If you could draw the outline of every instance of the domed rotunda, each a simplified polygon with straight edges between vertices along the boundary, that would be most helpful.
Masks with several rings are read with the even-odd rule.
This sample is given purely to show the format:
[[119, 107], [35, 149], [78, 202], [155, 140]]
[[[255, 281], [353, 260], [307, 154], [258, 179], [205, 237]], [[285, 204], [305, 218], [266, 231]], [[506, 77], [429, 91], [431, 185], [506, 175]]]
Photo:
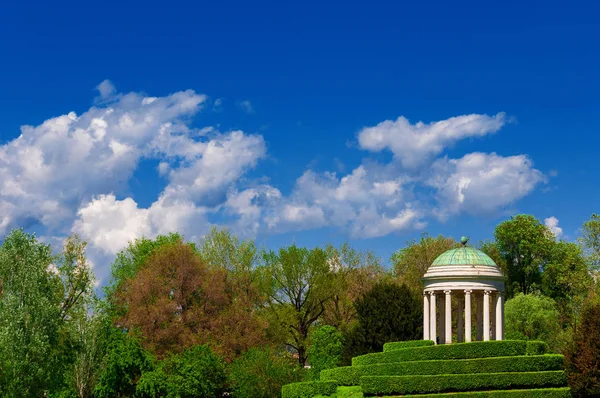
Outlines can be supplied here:
[[[424, 303], [423, 336], [425, 340], [432, 340], [439, 344], [451, 344], [453, 339], [452, 302], [457, 301], [456, 342], [471, 342], [474, 336], [478, 340], [502, 340], [504, 332], [504, 310], [503, 297], [505, 277], [492, 259], [480, 250], [467, 246], [468, 238], [464, 237], [461, 240], [461, 247], [449, 250], [445, 252], [435, 259], [423, 277], [424, 285]], [[475, 322], [476, 332], [473, 336], [472, 323]]]

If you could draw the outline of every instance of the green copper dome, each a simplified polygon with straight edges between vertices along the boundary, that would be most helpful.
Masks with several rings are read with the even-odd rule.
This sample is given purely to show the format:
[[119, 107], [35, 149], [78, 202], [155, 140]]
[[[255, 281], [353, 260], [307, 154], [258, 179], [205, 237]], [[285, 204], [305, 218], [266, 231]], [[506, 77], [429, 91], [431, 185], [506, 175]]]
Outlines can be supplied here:
[[440, 255], [433, 261], [432, 266], [470, 265], [477, 265], [496, 266], [495, 262], [487, 255], [479, 250], [465, 246], [466, 242], [464, 242], [462, 247], [449, 250]]

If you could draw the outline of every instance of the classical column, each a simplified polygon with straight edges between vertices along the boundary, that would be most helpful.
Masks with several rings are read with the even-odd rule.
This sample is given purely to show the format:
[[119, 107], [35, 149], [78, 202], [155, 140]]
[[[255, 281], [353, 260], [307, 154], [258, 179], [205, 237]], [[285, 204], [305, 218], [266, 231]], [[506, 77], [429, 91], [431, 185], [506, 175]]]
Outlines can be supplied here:
[[436, 326], [436, 296], [435, 292], [430, 292], [430, 339], [434, 341], [437, 345], [437, 341], [436, 337], [437, 333]]
[[490, 341], [490, 297], [491, 291], [487, 290], [484, 292], [483, 303], [483, 341]]
[[452, 311], [451, 302], [451, 292], [452, 291], [448, 290], [444, 291], [445, 295], [445, 344], [452, 344], [452, 320], [451, 315]]
[[445, 298], [446, 298], [445, 294], [440, 294], [439, 307], [439, 342], [440, 344], [444, 344], [446, 343], [445, 336], [446, 336], [445, 331]]
[[495, 322], [496, 326], [496, 340], [503, 340], [503, 331], [504, 333], [503, 326], [503, 298], [502, 296], [503, 292], [498, 292], [496, 302], [496, 310], [495, 308], [496, 320]]
[[464, 316], [464, 295], [462, 298], [459, 294], [458, 298], [458, 302], [457, 335], [457, 341], [460, 342], [464, 342], [464, 320], [463, 322]]
[[491, 307], [490, 310], [491, 313], [490, 318], [490, 340], [496, 340], [496, 312], [497, 294], [493, 293], [494, 294], [490, 294]]
[[430, 323], [429, 314], [429, 293], [424, 291], [423, 296], [424, 301], [423, 304], [423, 339], [425, 340], [429, 340], [430, 328], [429, 321]]
[[477, 302], [476, 309], [476, 338], [477, 342], [482, 340], [483, 332], [483, 322], [482, 318], [483, 312], [483, 300], [482, 296], [479, 292], [476, 296], [476, 304]]
[[467, 342], [471, 342], [472, 327], [471, 326], [471, 295], [472, 291], [470, 290], [465, 290], [465, 341]]

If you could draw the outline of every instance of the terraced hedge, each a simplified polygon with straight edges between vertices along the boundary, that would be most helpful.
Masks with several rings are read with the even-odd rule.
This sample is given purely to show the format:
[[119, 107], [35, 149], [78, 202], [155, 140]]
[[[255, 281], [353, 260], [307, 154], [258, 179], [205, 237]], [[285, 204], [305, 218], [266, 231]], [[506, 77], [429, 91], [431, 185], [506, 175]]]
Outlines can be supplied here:
[[508, 340], [502, 341], [482, 341], [444, 345], [406, 348], [392, 351], [369, 354], [352, 358], [352, 366], [369, 365], [384, 363], [407, 362], [412, 361], [435, 360], [464, 359], [524, 355], [528, 352], [533, 352], [537, 353], [542, 352], [546, 349], [547, 345], [542, 342], [512, 341]]
[[364, 376], [359, 380], [364, 396], [390, 394], [434, 393], [460, 391], [493, 390], [535, 388], [560, 387], [565, 386], [567, 381], [565, 373], [561, 371], [547, 371], [543, 372], [497, 373], [462, 374], [458, 375], [397, 376]]
[[311, 382], [303, 382], [290, 384], [282, 386], [282, 398], [312, 398], [316, 396], [329, 396], [336, 393], [337, 383], [328, 381], [313, 381]]
[[361, 376], [424, 375], [453, 374], [522, 372], [562, 370], [564, 360], [562, 355], [536, 355], [531, 356], [494, 357], [458, 360], [440, 360], [391, 363], [361, 366], [341, 367], [322, 371], [319, 378], [323, 381], [337, 381], [338, 385], [345, 386], [359, 385]]
[[563, 388], [549, 388], [545, 389], [513, 390], [485, 391], [452, 393], [433, 394], [415, 395], [405, 395], [402, 397], [445, 398], [461, 398], [465, 397], [474, 398], [569, 398], [572, 396], [569, 387]]
[[395, 342], [385, 343], [383, 346], [383, 352], [391, 351], [401, 349], [407, 348], [427, 346], [431, 346], [435, 345], [434, 340], [414, 340], [412, 341], [407, 341]]

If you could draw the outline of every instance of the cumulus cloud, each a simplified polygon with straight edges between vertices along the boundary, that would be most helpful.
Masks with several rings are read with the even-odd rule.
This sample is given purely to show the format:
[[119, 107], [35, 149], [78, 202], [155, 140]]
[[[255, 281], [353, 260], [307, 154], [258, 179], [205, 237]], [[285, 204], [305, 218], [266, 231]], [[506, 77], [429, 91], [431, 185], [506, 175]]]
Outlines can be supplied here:
[[401, 116], [394, 121], [390, 120], [383, 121], [375, 126], [363, 128], [358, 135], [359, 146], [363, 149], [374, 151], [389, 149], [404, 167], [413, 168], [421, 165], [433, 156], [441, 153], [445, 148], [462, 139], [481, 136], [497, 132], [505, 124], [505, 113], [499, 113], [493, 116], [475, 114], [453, 117], [445, 120], [429, 123], [418, 122], [412, 125], [407, 118]]
[[556, 217], [552, 216], [548, 218], [545, 218], [544, 222], [546, 227], [554, 234], [557, 239], [561, 238], [563, 234], [563, 230], [559, 225], [559, 221]]
[[538, 184], [546, 181], [546, 177], [538, 170], [534, 168], [530, 159], [524, 155], [503, 157], [493, 153], [471, 153], [459, 159], [439, 159], [433, 165], [427, 184], [437, 189], [438, 215], [442, 220], [453, 214], [464, 213], [476, 215], [493, 213], [531, 193]]

